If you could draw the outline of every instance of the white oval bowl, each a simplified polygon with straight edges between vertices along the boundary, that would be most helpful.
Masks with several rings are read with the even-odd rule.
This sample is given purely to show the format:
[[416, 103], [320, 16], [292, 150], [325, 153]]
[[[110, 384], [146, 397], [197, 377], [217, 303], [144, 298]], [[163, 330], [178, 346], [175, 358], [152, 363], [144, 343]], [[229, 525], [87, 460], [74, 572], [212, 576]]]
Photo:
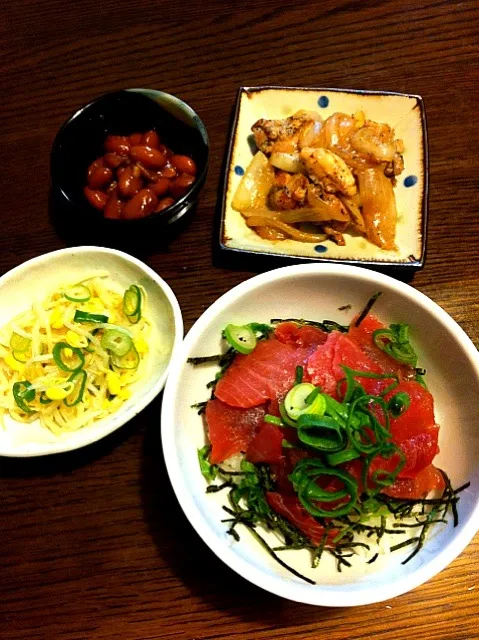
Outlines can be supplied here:
[[[265, 273], [242, 283], [218, 299], [196, 322], [172, 363], [164, 394], [162, 412], [162, 441], [168, 473], [179, 502], [194, 528], [220, 559], [242, 576], [258, 586], [290, 600], [325, 606], [358, 606], [389, 599], [417, 587], [446, 567], [467, 545], [479, 528], [479, 413], [476, 406], [479, 393], [479, 356], [472, 342], [454, 320], [434, 302], [413, 288], [387, 276], [353, 266], [311, 264], [288, 267]], [[400, 564], [411, 549], [383, 555], [381, 562], [367, 565], [362, 561], [338, 574], [332, 556], [323, 557], [319, 569], [310, 569], [307, 552], [291, 551], [281, 556], [283, 560], [318, 584], [310, 585], [289, 573], [273, 560], [242, 526], [238, 528], [242, 540], [235, 542], [226, 533], [227, 526], [222, 522], [226, 493], [205, 494], [206, 484], [199, 470], [196, 450], [206, 444], [202, 419], [190, 405], [209, 398], [205, 385], [218, 369], [208, 366], [194, 367], [187, 363], [187, 357], [217, 354], [221, 346], [220, 333], [227, 323], [269, 322], [271, 318], [305, 318], [315, 320], [331, 319], [346, 325], [378, 289], [384, 293], [374, 307], [374, 314], [385, 323], [406, 322], [411, 325], [411, 338], [418, 351], [420, 366], [427, 368], [427, 383], [434, 396], [436, 419], [442, 425], [439, 442], [441, 451], [434, 462], [448, 473], [455, 488], [470, 480], [470, 488], [463, 492], [458, 506], [459, 524], [455, 529], [451, 523], [431, 532], [423, 549], [406, 565]], [[352, 305], [349, 310], [338, 310], [345, 305]]]
[[133, 395], [116, 412], [81, 429], [56, 435], [40, 425], [38, 420], [29, 424], [20, 423], [7, 416], [4, 426], [0, 426], [0, 455], [14, 457], [40, 456], [74, 450], [99, 440], [117, 429], [136, 415], [153, 400], [164, 387], [171, 358], [178, 353], [183, 336], [183, 321], [178, 301], [168, 284], [148, 266], [137, 259], [123, 252], [101, 247], [85, 246], [64, 249], [45, 254], [26, 262], [3, 275], [0, 279], [0, 325], [5, 325], [18, 314], [29, 309], [33, 302], [40, 301], [49, 293], [62, 284], [76, 282], [98, 270], [107, 270], [113, 280], [126, 288], [133, 283], [140, 283], [147, 293], [148, 314], [152, 322], [152, 331], [148, 366], [149, 376], [132, 386]]

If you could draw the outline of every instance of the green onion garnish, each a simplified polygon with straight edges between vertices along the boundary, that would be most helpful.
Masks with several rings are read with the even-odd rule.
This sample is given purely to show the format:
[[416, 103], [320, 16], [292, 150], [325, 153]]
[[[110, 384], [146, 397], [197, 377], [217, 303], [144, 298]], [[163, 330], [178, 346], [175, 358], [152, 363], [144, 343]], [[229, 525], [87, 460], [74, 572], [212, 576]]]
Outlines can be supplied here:
[[112, 353], [116, 356], [121, 357], [125, 356], [129, 352], [133, 345], [133, 339], [123, 331], [115, 329], [110, 329], [105, 331], [101, 339], [101, 346]]
[[139, 367], [140, 361], [140, 357], [134, 345], [132, 344], [131, 348], [126, 354], [122, 356], [112, 355], [111, 360], [112, 364], [116, 367], [122, 369], [133, 370]]
[[31, 339], [14, 332], [13, 331], [10, 341], [10, 346], [13, 352], [15, 352], [18, 354], [26, 352], [30, 348], [31, 344]]
[[224, 337], [233, 349], [242, 354], [248, 354], [252, 352], [256, 346], [257, 340], [254, 332], [249, 325], [238, 326], [229, 323], [224, 330]]
[[74, 322], [85, 323], [91, 322], [92, 323], [108, 323], [108, 316], [100, 314], [94, 314], [79, 310], [76, 310], [73, 318]]
[[12, 389], [15, 402], [20, 409], [26, 413], [32, 413], [35, 411], [29, 407], [27, 403], [34, 400], [36, 394], [35, 389], [31, 389], [32, 384], [28, 381], [21, 381], [19, 382], [15, 382]]
[[[82, 401], [85, 387], [87, 379], [87, 375], [86, 371], [82, 370], [77, 370], [69, 377], [68, 381], [74, 384], [73, 388], [71, 392], [63, 401], [66, 406], [71, 407], [76, 405]], [[73, 394], [72, 398], [69, 397]]]
[[[75, 372], [83, 368], [85, 363], [85, 359], [81, 350], [81, 349], [74, 347], [65, 342], [59, 342], [54, 345], [52, 353], [54, 360], [57, 365], [62, 371]], [[72, 352], [72, 357], [66, 357], [64, 352], [67, 349]]]
[[81, 284], [77, 284], [72, 286], [63, 292], [63, 296], [68, 300], [74, 302], [87, 302], [91, 297], [91, 293], [89, 289], [86, 285]]
[[402, 323], [390, 325], [389, 329], [377, 329], [372, 333], [373, 340], [376, 346], [400, 363], [416, 367], [417, 361], [417, 355], [409, 341], [409, 325]]

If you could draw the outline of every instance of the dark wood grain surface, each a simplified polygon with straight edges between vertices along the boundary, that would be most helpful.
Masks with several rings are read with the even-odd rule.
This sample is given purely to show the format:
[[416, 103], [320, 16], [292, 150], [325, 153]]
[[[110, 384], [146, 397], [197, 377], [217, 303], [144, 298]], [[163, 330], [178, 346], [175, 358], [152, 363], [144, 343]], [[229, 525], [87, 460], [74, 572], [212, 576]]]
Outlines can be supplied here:
[[[427, 108], [430, 154], [429, 233], [427, 263], [411, 282], [451, 314], [479, 347], [478, 192], [479, 6], [477, 1], [347, 0], [340, 2], [289, 2], [213, 0], [163, 1], [84, 0], [0, 1], [1, 98], [0, 103], [0, 272], [67, 243], [49, 217], [49, 152], [56, 131], [71, 112], [99, 94], [124, 87], [150, 87], [174, 93], [192, 105], [207, 125], [211, 143], [210, 171], [196, 215], [190, 225], [168, 243], [162, 238], [134, 251], [168, 281], [179, 299], [187, 330], [204, 309], [228, 289], [258, 272], [255, 264], [229, 265], [212, 256], [213, 226], [232, 108], [239, 85], [271, 84], [380, 89], [422, 94]], [[160, 444], [160, 397], [127, 426], [98, 444], [72, 454], [34, 460], [0, 460], [0, 636], [6, 640], [155, 639], [263, 639], [398, 640], [412, 635], [427, 640], [471, 640], [479, 637], [479, 537], [440, 575], [412, 592], [385, 603], [352, 609], [319, 608], [291, 603], [259, 590], [229, 570], [207, 549], [182, 514], [167, 480]]]

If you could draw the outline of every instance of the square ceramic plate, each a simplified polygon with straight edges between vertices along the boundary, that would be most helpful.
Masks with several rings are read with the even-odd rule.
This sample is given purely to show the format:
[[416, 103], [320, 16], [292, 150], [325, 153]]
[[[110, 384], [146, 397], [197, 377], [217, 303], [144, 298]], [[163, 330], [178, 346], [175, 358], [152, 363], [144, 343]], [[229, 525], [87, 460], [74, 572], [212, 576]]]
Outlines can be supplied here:
[[[424, 104], [421, 96], [387, 92], [310, 88], [274, 87], [243, 87], [239, 90], [228, 156], [220, 225], [220, 247], [224, 250], [249, 254], [256, 254], [299, 259], [413, 270], [423, 267], [425, 258], [428, 180], [427, 136]], [[397, 251], [381, 250], [361, 236], [345, 235], [346, 245], [341, 247], [328, 239], [320, 244], [304, 243], [292, 240], [272, 241], [262, 239], [247, 226], [241, 214], [233, 209], [231, 205], [237, 186], [256, 149], [251, 132], [252, 125], [260, 118], [277, 119], [286, 118], [301, 109], [319, 111], [324, 120], [337, 111], [351, 114], [362, 110], [368, 119], [386, 123], [393, 127], [397, 138], [402, 139], [405, 147], [404, 156], [405, 169], [398, 179], [395, 191], [398, 214], [396, 237]]]

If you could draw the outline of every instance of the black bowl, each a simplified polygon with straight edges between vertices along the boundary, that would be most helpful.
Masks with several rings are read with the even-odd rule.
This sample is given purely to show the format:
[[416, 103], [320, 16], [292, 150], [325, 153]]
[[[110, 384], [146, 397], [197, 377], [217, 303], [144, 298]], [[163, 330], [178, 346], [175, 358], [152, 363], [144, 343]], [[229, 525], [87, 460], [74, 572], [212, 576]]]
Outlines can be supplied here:
[[[75, 113], [63, 124], [54, 141], [51, 154], [50, 169], [53, 200], [62, 210], [62, 214], [81, 215], [83, 222], [105, 225], [111, 229], [120, 227], [128, 232], [153, 222], [173, 223], [187, 213], [196, 203], [200, 191], [205, 181], [208, 167], [209, 145], [207, 133], [203, 123], [191, 107], [176, 97], [163, 92], [147, 89], [127, 89], [105, 94], [83, 107]], [[131, 220], [109, 220], [103, 218], [103, 213], [90, 206], [83, 193], [86, 181], [88, 167], [92, 161], [104, 153], [103, 145], [108, 134], [127, 135], [138, 132], [145, 132], [154, 128], [164, 143], [176, 153], [191, 156], [197, 165], [196, 181], [183, 197], [166, 209], [143, 218]]]

